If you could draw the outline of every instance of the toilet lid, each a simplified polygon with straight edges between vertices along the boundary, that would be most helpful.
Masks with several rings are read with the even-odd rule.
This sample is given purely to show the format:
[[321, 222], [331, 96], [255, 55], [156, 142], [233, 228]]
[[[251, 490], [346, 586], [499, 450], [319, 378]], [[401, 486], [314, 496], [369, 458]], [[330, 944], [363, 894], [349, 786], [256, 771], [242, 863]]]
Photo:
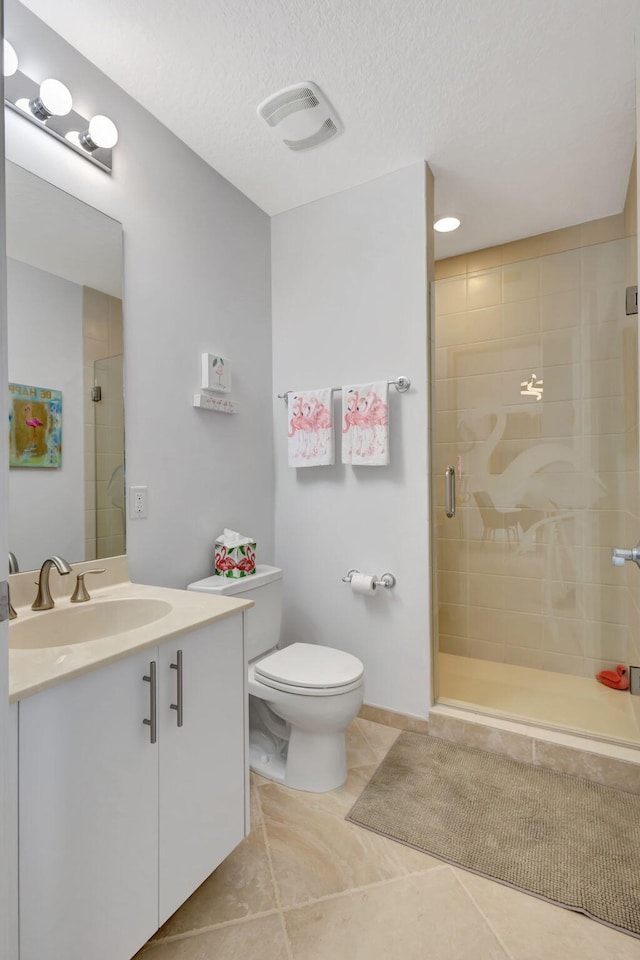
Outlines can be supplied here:
[[295, 643], [271, 654], [255, 664], [255, 674], [257, 678], [286, 684], [291, 687], [312, 688], [333, 688], [346, 686], [352, 684], [363, 676], [364, 668], [362, 662], [357, 658], [343, 651], [315, 644]]

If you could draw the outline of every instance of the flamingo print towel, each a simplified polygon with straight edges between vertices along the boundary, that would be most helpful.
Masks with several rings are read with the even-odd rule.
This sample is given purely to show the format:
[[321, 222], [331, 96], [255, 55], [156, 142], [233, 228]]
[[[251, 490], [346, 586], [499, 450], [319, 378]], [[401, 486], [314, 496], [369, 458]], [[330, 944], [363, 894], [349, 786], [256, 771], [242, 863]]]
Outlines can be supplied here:
[[334, 432], [331, 397], [332, 393], [331, 387], [322, 389], [290, 393], [288, 399], [289, 426], [288, 431], [288, 463], [292, 468], [329, 465], [334, 465]]
[[388, 385], [387, 380], [365, 384], [342, 386], [342, 460], [343, 464], [362, 465], [389, 465], [388, 404]]

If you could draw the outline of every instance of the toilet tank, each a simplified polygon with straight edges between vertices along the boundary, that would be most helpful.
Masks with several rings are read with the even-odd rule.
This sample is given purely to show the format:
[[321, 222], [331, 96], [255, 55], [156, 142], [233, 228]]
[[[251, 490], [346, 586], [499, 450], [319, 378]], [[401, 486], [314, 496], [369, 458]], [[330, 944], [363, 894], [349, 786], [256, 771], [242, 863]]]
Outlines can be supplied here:
[[279, 641], [282, 612], [282, 569], [260, 563], [256, 567], [256, 573], [239, 579], [226, 578], [221, 576], [213, 576], [190, 584], [187, 589], [195, 591], [227, 596], [240, 597], [254, 601], [255, 606], [246, 612], [246, 622], [245, 651], [248, 662], [275, 647]]

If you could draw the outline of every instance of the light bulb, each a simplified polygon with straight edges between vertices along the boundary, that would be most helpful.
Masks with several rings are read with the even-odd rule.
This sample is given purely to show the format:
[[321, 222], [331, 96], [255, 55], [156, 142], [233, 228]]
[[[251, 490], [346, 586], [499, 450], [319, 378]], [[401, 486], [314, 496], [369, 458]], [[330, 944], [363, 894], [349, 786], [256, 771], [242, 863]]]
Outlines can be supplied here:
[[460, 219], [454, 216], [445, 216], [435, 221], [434, 225], [434, 229], [439, 232], [450, 232], [457, 229], [461, 223]]
[[31, 112], [39, 119], [44, 121], [53, 116], [65, 116], [71, 111], [72, 99], [70, 92], [64, 84], [54, 79], [45, 79], [40, 86], [39, 96], [30, 102]]
[[90, 151], [100, 148], [112, 148], [118, 142], [118, 132], [114, 123], [107, 117], [103, 115], [96, 115], [90, 120], [88, 130], [80, 135], [80, 142]]
[[17, 71], [18, 65], [18, 59], [15, 51], [12, 45], [5, 39], [3, 42], [3, 74], [5, 77], [12, 76]]

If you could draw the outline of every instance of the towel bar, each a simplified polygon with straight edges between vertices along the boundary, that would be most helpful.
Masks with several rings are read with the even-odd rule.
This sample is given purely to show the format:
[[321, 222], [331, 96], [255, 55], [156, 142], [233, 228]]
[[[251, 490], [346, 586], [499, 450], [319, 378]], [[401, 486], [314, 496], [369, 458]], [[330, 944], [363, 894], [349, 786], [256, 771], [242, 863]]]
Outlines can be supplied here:
[[[387, 384], [396, 386], [397, 391], [403, 393], [409, 390], [411, 385], [411, 380], [407, 377], [401, 376], [394, 379], [387, 380]], [[294, 393], [296, 391], [289, 390], [277, 395], [278, 398], [283, 400], [288, 405], [288, 397], [290, 393]], [[342, 390], [342, 387], [331, 387], [332, 392], [337, 392]]]

